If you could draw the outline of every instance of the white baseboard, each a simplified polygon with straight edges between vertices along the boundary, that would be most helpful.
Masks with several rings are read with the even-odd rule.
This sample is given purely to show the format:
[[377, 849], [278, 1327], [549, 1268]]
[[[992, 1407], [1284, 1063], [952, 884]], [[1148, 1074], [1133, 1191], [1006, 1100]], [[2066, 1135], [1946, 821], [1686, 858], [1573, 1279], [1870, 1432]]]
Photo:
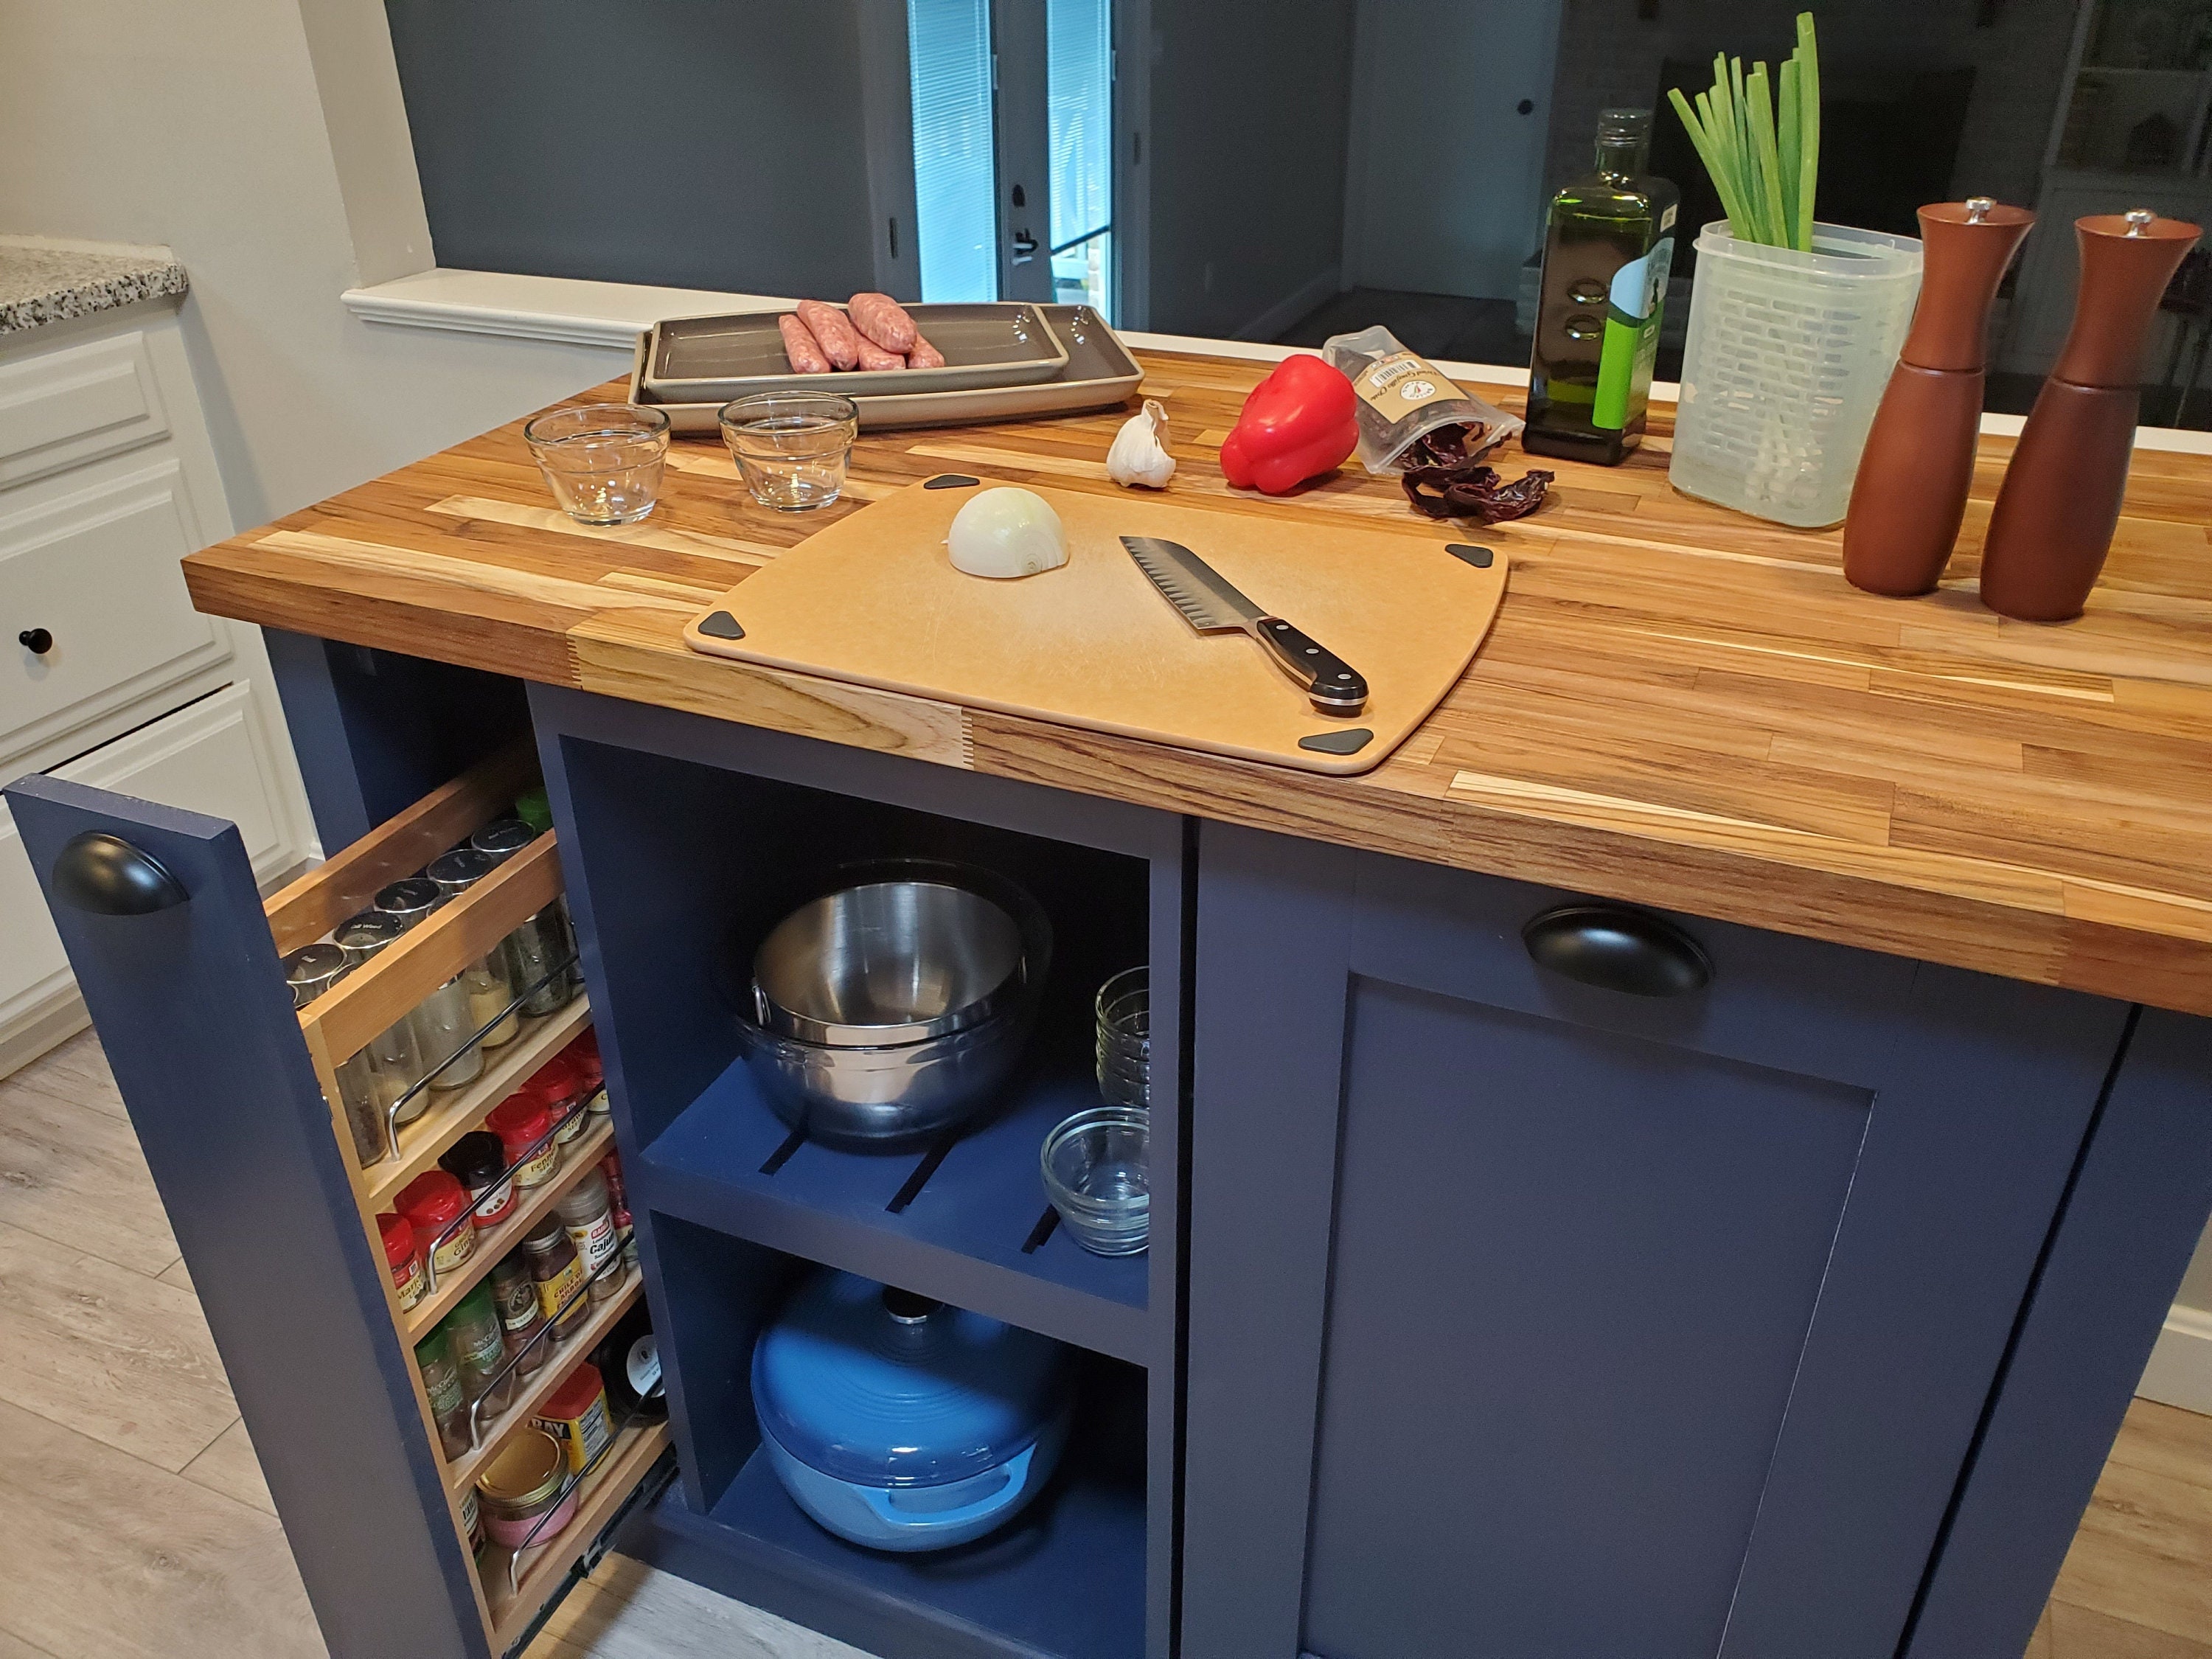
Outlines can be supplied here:
[[1269, 341], [1341, 291], [1339, 266], [1333, 264], [1322, 270], [1236, 331], [1234, 337], [1240, 340]]
[[2170, 1309], [2164, 1328], [2136, 1390], [2138, 1396], [2197, 1413], [2212, 1416], [2212, 1313], [2176, 1304]]

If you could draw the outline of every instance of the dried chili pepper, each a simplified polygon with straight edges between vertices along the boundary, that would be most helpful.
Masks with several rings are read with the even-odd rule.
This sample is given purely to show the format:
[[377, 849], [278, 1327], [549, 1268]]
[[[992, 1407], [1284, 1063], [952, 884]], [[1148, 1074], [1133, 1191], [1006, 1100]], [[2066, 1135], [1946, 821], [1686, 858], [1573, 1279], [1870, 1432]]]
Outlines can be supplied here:
[[1431, 464], [1408, 467], [1402, 475], [1405, 491], [1413, 507], [1432, 519], [1473, 517], [1489, 526], [1524, 516], [1541, 507], [1554, 474], [1546, 470], [1531, 470], [1513, 483], [1505, 483], [1497, 469], [1478, 462], [1462, 461], [1452, 464]]

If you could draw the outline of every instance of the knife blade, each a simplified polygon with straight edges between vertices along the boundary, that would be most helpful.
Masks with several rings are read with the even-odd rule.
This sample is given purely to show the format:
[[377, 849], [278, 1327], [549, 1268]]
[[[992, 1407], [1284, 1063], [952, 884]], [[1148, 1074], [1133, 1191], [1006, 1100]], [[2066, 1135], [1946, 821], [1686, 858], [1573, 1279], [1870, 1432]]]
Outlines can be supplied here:
[[1360, 714], [1369, 696], [1364, 678], [1288, 622], [1263, 611], [1189, 549], [1172, 541], [1157, 538], [1124, 536], [1119, 538], [1139, 567], [1198, 633], [1243, 632], [1261, 643], [1279, 665], [1304, 688], [1313, 706], [1322, 714], [1346, 716]]

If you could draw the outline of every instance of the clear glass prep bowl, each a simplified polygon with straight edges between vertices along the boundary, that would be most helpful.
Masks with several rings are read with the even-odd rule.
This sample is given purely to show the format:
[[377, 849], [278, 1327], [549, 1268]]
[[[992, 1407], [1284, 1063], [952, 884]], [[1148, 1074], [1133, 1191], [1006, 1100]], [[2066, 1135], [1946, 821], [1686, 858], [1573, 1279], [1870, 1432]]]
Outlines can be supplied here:
[[768, 393], [735, 400], [723, 406], [718, 417], [722, 435], [752, 496], [761, 504], [777, 510], [801, 512], [836, 501], [843, 487], [858, 426], [856, 404], [840, 394], [811, 392]]
[[1094, 1253], [1109, 1255], [1132, 1255], [1146, 1249], [1149, 1232], [1148, 1111], [1141, 1107], [1103, 1105], [1076, 1113], [1058, 1125], [1047, 1137], [1041, 1150], [1041, 1175], [1048, 1197], [1078, 1243]]
[[655, 506], [670, 440], [670, 420], [665, 411], [629, 404], [601, 404], [575, 406], [538, 416], [526, 424], [523, 434], [558, 504], [570, 517], [586, 524], [607, 525], [633, 522], [651, 514]]

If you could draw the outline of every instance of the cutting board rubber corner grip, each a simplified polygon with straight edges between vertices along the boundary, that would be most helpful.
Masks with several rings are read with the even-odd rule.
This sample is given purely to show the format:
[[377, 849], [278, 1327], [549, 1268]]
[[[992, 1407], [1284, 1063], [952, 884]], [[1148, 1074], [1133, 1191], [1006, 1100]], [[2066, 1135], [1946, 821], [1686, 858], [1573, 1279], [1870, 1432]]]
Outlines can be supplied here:
[[[944, 556], [943, 539], [966, 494], [918, 481], [824, 526], [723, 596], [714, 609], [744, 617], [742, 640], [714, 636], [695, 622], [684, 633], [690, 648], [770, 668], [1124, 737], [1340, 776], [1368, 772], [1388, 758], [1457, 684], [1492, 625], [1509, 580], [1510, 557], [1494, 548], [1488, 566], [1438, 554], [1449, 544], [1403, 526], [1367, 526], [1322, 509], [1291, 520], [1221, 507], [1033, 487], [1060, 515], [1073, 556], [1066, 565], [1016, 582], [982, 582], [954, 571]], [[1264, 651], [1231, 647], [1194, 631], [1119, 544], [1129, 532], [1183, 542], [1269, 614], [1331, 617], [1329, 645], [1370, 675], [1370, 698], [1359, 726], [1319, 733], [1311, 706]], [[1373, 736], [1350, 750], [1352, 730]]]
[[924, 482], [921, 487], [926, 489], [932, 490], [972, 487], [980, 483], [981, 480], [975, 477], [957, 474], [942, 474], [934, 477]]
[[710, 611], [695, 624], [700, 633], [715, 638], [733, 641], [744, 640], [746, 632], [728, 610], [718, 608]]

